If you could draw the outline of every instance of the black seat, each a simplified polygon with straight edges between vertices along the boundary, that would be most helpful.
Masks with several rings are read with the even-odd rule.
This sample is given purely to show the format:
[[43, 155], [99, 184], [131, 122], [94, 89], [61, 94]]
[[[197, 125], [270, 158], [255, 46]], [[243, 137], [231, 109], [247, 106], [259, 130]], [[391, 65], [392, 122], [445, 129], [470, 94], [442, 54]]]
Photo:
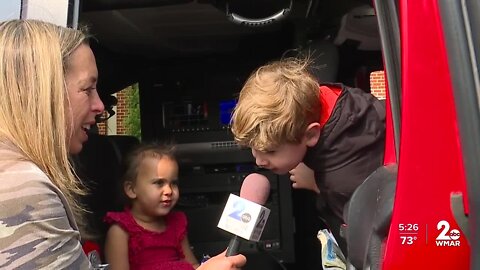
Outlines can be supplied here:
[[109, 135], [108, 137], [113, 145], [116, 151], [117, 157], [121, 164], [123, 162], [123, 158], [136, 146], [139, 144], [139, 139], [133, 136], [125, 135]]
[[397, 174], [397, 164], [394, 165], [382, 166], [372, 173], [356, 190], [353, 194], [344, 212], [344, 218], [347, 225], [345, 233], [348, 253], [348, 260], [355, 269], [367, 269], [376, 270], [380, 269], [382, 243], [388, 235], [392, 216]]

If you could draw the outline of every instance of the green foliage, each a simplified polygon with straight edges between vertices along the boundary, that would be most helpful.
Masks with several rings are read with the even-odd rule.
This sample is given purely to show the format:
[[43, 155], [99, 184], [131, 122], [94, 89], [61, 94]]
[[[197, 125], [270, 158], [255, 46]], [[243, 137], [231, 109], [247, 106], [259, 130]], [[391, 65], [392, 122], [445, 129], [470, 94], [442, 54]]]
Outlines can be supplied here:
[[134, 84], [126, 90], [126, 100], [127, 104], [126, 105], [128, 113], [124, 121], [125, 126], [128, 134], [136, 137], [141, 140], [141, 133], [140, 110], [140, 105], [138, 84]]

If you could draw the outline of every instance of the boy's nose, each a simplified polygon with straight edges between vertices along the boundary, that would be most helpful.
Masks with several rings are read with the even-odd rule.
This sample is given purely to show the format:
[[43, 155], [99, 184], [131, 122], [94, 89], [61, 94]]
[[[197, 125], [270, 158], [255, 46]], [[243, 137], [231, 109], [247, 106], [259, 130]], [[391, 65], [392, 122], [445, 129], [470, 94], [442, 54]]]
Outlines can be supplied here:
[[268, 161], [265, 159], [263, 159], [261, 153], [260, 153], [254, 149], [252, 149], [252, 155], [254, 156], [256, 164], [260, 167], [266, 167], [267, 164], [268, 166]]
[[256, 162], [257, 166], [262, 167], [267, 167], [268, 163], [268, 162], [262, 159], [256, 158]]

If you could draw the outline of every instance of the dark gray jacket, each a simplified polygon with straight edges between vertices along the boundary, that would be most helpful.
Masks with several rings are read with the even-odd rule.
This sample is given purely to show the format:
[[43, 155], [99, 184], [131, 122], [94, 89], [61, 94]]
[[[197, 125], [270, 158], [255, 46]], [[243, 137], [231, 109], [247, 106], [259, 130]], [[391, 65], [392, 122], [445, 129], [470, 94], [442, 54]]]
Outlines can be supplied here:
[[345, 204], [350, 198], [355, 190], [366, 178], [370, 174], [383, 164], [385, 133], [385, 112], [384, 105], [372, 95], [360, 89], [347, 87], [341, 84], [321, 84], [330, 88], [338, 88], [342, 89], [331, 114], [323, 128], [319, 141], [315, 147], [309, 148], [303, 162], [315, 171], [315, 178], [321, 192], [320, 198], [325, 200], [326, 204], [338, 218], [343, 219], [343, 209]]

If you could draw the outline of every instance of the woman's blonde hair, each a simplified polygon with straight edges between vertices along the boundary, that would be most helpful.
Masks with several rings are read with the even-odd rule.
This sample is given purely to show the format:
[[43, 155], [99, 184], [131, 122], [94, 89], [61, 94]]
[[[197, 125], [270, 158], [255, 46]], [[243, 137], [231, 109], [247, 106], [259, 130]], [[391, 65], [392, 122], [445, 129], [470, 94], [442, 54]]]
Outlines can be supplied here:
[[72, 131], [72, 116], [66, 87], [65, 76], [68, 71], [69, 57], [82, 44], [88, 44], [87, 35], [82, 31], [61, 27], [45, 22], [34, 20], [12, 20], [0, 23], [0, 141], [14, 145], [28, 160], [36, 164], [64, 194], [78, 222], [82, 225], [83, 208], [77, 203], [78, 195], [86, 194], [84, 189], [76, 177], [69, 161], [68, 147]]
[[306, 129], [310, 123], [319, 122], [321, 106], [319, 99], [319, 85], [317, 81], [308, 70], [309, 66], [309, 59], [287, 58], [266, 65], [259, 68], [251, 74], [240, 93], [238, 101], [232, 116], [232, 131], [238, 143], [262, 151], [267, 151], [285, 143], [300, 143]]

